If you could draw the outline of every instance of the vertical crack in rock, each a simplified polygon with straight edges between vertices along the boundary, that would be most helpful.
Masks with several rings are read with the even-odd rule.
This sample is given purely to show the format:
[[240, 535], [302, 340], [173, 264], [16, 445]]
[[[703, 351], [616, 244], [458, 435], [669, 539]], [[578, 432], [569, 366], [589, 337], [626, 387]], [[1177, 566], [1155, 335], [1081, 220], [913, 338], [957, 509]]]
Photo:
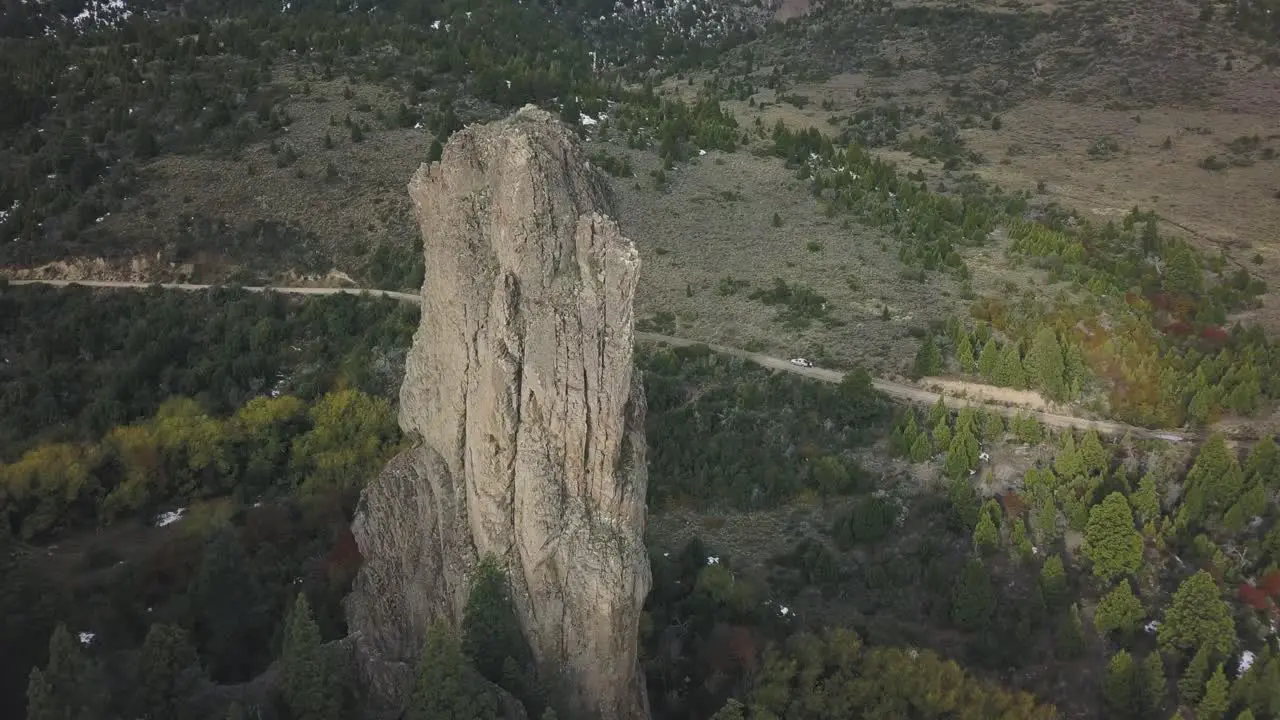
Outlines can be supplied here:
[[637, 653], [639, 617], [652, 580], [643, 543], [646, 477], [643, 390], [632, 364], [634, 295], [639, 269], [638, 253], [610, 217], [607, 187], [570, 131], [547, 113], [528, 106], [501, 122], [465, 128], [449, 140], [440, 162], [420, 168], [408, 186], [424, 241], [425, 276], [421, 320], [409, 353], [401, 392], [400, 425], [416, 445], [396, 458], [365, 490], [352, 528], [364, 559], [346, 604], [359, 664], [374, 694], [391, 709], [403, 704], [428, 627], [437, 620], [460, 625], [474, 567], [483, 556], [493, 553], [508, 569], [518, 616], [541, 675], [562, 680], [568, 704], [578, 717], [624, 720], [648, 717]]

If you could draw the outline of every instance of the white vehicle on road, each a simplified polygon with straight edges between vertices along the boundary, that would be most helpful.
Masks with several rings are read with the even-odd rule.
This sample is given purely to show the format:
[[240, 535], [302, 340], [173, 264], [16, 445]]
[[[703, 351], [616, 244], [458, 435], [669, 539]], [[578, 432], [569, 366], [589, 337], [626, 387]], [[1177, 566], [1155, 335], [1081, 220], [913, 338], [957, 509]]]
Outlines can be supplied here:
[[813, 363], [805, 358], [800, 357], [790, 359], [790, 363], [797, 366], [809, 368], [813, 367]]

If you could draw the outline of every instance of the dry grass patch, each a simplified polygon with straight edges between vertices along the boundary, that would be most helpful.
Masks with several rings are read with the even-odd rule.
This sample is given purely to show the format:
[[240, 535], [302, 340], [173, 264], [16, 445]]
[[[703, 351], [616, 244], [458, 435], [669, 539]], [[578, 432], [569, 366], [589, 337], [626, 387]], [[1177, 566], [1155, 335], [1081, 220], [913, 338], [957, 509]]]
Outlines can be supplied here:
[[[748, 152], [713, 153], [666, 173], [670, 185], [665, 192], [655, 190], [650, 172], [658, 167], [653, 154], [631, 152], [637, 178], [615, 180], [622, 229], [637, 243], [645, 262], [637, 299], [637, 317], [643, 320], [666, 317], [655, 331], [787, 357], [803, 354], [825, 364], [863, 363], [874, 372], [896, 371], [910, 362], [919, 344], [908, 331], [959, 307], [957, 283], [949, 277], [934, 272], [923, 278], [905, 278], [893, 244], [877, 231], [825, 217], [805, 185], [777, 159], [758, 157]], [[752, 293], [774, 289], [776, 280], [817, 293], [826, 301], [826, 315], [804, 323], [779, 321], [782, 308], [751, 298]], [[881, 319], [887, 305], [889, 320]]]

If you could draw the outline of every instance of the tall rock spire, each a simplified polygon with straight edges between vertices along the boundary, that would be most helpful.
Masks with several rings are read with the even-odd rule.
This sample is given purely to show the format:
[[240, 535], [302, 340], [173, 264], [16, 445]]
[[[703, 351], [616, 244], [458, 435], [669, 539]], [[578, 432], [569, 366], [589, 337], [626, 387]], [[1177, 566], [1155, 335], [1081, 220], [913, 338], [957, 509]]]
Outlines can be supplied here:
[[542, 677], [557, 677], [575, 714], [603, 720], [631, 720], [648, 716], [638, 658], [638, 620], [652, 579], [643, 542], [646, 482], [643, 391], [633, 367], [633, 300], [640, 264], [637, 252], [611, 219], [606, 186], [569, 130], [545, 112], [528, 106], [503, 121], [465, 128], [450, 139], [439, 162], [421, 167], [408, 187], [423, 234], [426, 273], [420, 323], [409, 354], [401, 394], [400, 425], [416, 445], [393, 460], [365, 490], [352, 528], [364, 559], [346, 608], [364, 674], [377, 694], [393, 703], [403, 699], [411, 669], [431, 623], [441, 619], [458, 628], [477, 559], [493, 555], [508, 569], [520, 624]]

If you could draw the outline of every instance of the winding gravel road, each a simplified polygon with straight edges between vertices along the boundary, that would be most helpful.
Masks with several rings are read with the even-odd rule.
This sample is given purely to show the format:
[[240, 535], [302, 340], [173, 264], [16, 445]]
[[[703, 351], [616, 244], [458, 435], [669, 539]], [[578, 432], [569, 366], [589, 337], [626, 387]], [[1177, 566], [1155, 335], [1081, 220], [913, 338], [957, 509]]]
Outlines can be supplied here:
[[[1116, 422], [1084, 418], [1071, 415], [1045, 412], [1000, 404], [973, 400], [952, 394], [945, 394], [946, 402], [953, 407], [979, 407], [1011, 417], [1021, 414], [1031, 415], [1046, 425], [1061, 428], [1092, 429], [1103, 435], [1121, 436], [1129, 432], [1134, 437], [1158, 439], [1170, 442], [1198, 441], [1202, 436], [1197, 433], [1157, 431]], [[803, 367], [792, 364], [786, 359], [724, 346], [646, 332], [636, 332], [636, 340], [684, 347], [702, 345], [717, 353], [738, 357], [770, 369], [801, 375], [825, 382], [840, 383], [844, 376], [844, 372], [816, 367]], [[254, 292], [274, 292], [302, 295], [326, 295], [343, 294], [381, 296], [405, 302], [420, 303], [420, 296], [416, 294], [376, 289], [244, 286], [243, 290]], [[10, 280], [11, 285], [45, 285], [63, 287], [74, 285], [99, 288], [142, 289], [158, 285], [166, 289], [193, 291], [213, 289], [220, 286], [182, 283], [150, 283], [122, 281]], [[943, 395], [919, 387], [881, 379], [872, 379], [873, 386], [886, 395], [900, 401], [931, 406]]]

